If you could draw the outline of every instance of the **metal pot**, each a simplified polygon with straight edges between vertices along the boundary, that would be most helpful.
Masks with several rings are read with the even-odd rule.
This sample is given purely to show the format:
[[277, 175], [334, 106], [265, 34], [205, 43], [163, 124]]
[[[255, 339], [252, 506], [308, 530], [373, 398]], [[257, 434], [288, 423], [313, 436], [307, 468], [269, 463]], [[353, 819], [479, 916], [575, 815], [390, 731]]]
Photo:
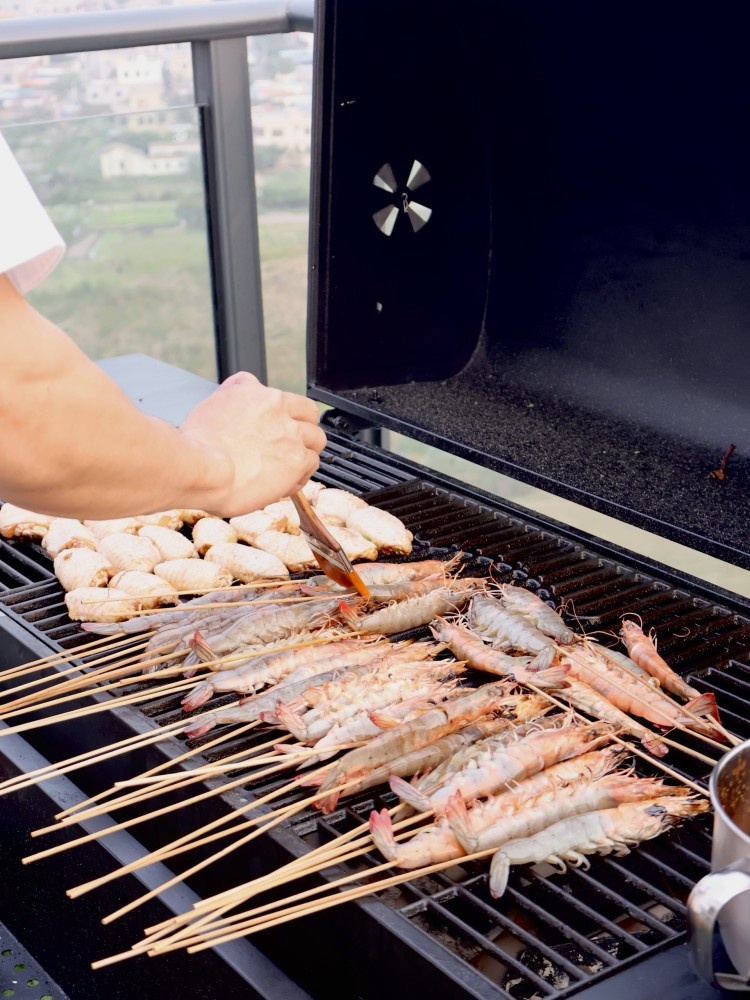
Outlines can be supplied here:
[[[688, 937], [691, 960], [697, 974], [713, 986], [727, 990], [750, 990], [750, 741], [746, 741], [725, 755], [717, 765], [711, 776], [709, 788], [714, 814], [712, 853], [712, 872], [697, 883], [688, 900]], [[714, 971], [713, 938], [717, 920], [725, 949], [737, 972], [733, 974]]]

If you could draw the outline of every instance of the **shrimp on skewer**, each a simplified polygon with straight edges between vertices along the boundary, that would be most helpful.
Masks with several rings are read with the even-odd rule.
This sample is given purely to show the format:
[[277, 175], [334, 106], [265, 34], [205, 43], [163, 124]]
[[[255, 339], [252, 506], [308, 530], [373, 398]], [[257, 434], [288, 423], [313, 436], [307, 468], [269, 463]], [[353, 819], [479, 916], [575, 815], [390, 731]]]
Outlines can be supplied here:
[[504, 649], [514, 649], [527, 654], [537, 654], [555, 648], [555, 642], [522, 614], [504, 607], [500, 601], [486, 593], [477, 595], [472, 599], [468, 614], [468, 622], [470, 630], [492, 645]]
[[404, 756], [460, 729], [484, 716], [500, 709], [509, 695], [509, 686], [500, 681], [483, 687], [434, 709], [411, 722], [387, 731], [364, 746], [348, 752], [327, 774], [320, 787], [321, 797], [316, 803], [323, 813], [329, 813], [336, 805], [340, 792], [329, 791], [345, 783], [362, 778], [370, 772], [383, 766], [394, 758]]
[[613, 808], [594, 811], [561, 820], [530, 837], [507, 841], [493, 857], [490, 874], [490, 892], [495, 899], [501, 897], [506, 890], [510, 866], [516, 864], [529, 864], [546, 861], [564, 872], [567, 862], [577, 867], [588, 867], [587, 854], [612, 854], [623, 857], [633, 847], [660, 834], [683, 818], [706, 812], [709, 808], [709, 800], [684, 797], [660, 797], [637, 803], [626, 803]]
[[[441, 577], [447, 580], [463, 559], [464, 553], [459, 551], [448, 561], [434, 559], [399, 563], [381, 562], [357, 566], [358, 575], [368, 587], [397, 585], [407, 581], [414, 581], [434, 577]], [[344, 589], [325, 576], [315, 575], [307, 580], [308, 586], [340, 591]]]
[[630, 671], [620, 667], [613, 659], [601, 656], [591, 644], [581, 644], [573, 649], [569, 647], [559, 650], [569, 665], [569, 675], [595, 689], [614, 705], [626, 713], [636, 715], [663, 729], [670, 729], [676, 726], [686, 728], [720, 740], [726, 739], [723, 733], [711, 724], [710, 719], [700, 717], [713, 716], [715, 709], [715, 696], [701, 695], [683, 707], [671, 699], [667, 694], [644, 683]]
[[639, 778], [631, 774], [616, 773], [591, 781], [582, 779], [553, 787], [543, 792], [534, 799], [527, 799], [522, 809], [478, 829], [471, 827], [468, 821], [470, 813], [460, 793], [455, 793], [447, 804], [446, 817], [455, 835], [467, 853], [499, 848], [507, 841], [531, 836], [557, 822], [580, 814], [614, 807], [627, 802], [635, 802], [671, 794], [687, 796], [689, 790], [679, 787], [670, 788], [661, 779]]
[[638, 739], [647, 751], [657, 757], [662, 757], [667, 754], [668, 748], [655, 733], [644, 726], [618, 707], [592, 687], [584, 682], [569, 677], [564, 690], [560, 692], [560, 697], [568, 702], [573, 707], [600, 720], [611, 723], [620, 730]]
[[476, 590], [485, 586], [485, 581], [480, 579], [451, 580], [439, 588], [423, 595], [406, 599], [379, 609], [369, 614], [362, 615], [347, 605], [342, 605], [342, 614], [352, 628], [362, 632], [371, 632], [389, 635], [410, 630], [426, 624], [438, 616], [460, 609]]
[[457, 771], [447, 776], [436, 785], [422, 791], [396, 777], [390, 781], [391, 789], [404, 801], [420, 812], [431, 811], [443, 813], [452, 794], [458, 790], [464, 798], [469, 800], [493, 794], [511, 782], [521, 780], [543, 770], [551, 764], [592, 750], [612, 737], [613, 727], [605, 723], [596, 723], [589, 725], [568, 724], [560, 728], [529, 733], [515, 743], [507, 744], [503, 741], [489, 741]]
[[500, 584], [498, 588], [501, 603], [510, 610], [518, 612], [529, 619], [544, 634], [563, 644], [569, 644], [575, 641], [577, 637], [575, 632], [566, 626], [559, 614], [541, 599], [536, 593], [523, 587], [510, 584]]
[[567, 667], [561, 664], [550, 668], [549, 661], [554, 653], [553, 649], [545, 649], [535, 657], [525, 656], [513, 656], [499, 649], [489, 646], [469, 630], [439, 617], [430, 625], [431, 632], [436, 639], [447, 644], [454, 654], [476, 669], [501, 676], [512, 678], [519, 682], [533, 683], [541, 688], [559, 688], [566, 686]]
[[[690, 701], [703, 697], [700, 691], [690, 685], [670, 667], [657, 651], [653, 639], [645, 634], [637, 623], [628, 619], [623, 619], [620, 634], [630, 657], [636, 664], [658, 680], [660, 686], [686, 701]], [[705, 697], [713, 700], [714, 711], [711, 713], [716, 720], [720, 721], [714, 694], [706, 693]]]
[[394, 837], [391, 818], [387, 809], [371, 812], [369, 820], [369, 828], [372, 839], [381, 854], [399, 868], [414, 869], [463, 857], [466, 852], [445, 818], [441, 818], [434, 823], [426, 826], [405, 842], [397, 843]]

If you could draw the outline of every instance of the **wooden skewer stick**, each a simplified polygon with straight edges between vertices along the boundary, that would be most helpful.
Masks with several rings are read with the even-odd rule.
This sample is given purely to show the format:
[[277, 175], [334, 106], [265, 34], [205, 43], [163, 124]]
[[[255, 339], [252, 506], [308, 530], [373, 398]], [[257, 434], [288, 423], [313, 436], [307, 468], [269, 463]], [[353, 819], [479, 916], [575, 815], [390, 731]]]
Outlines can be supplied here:
[[[61, 827], [79, 823], [107, 812], [139, 803], [165, 792], [170, 792], [177, 788], [182, 789], [205, 778], [207, 774], [201, 769], [189, 769], [173, 774], [152, 775], [154, 783], [145, 787], [139, 785], [127, 792], [123, 791], [114, 799], [68, 817], [57, 824], [35, 831], [32, 836], [37, 836], [60, 829]], [[277, 754], [273, 757], [253, 754], [242, 761], [236, 761], [233, 766], [251, 770], [257, 765], [280, 759]], [[246, 754], [248, 750], [241, 750], [225, 759], [229, 761]], [[210, 777], [224, 773], [218, 769]], [[249, 780], [254, 776], [245, 774], [245, 781]], [[115, 783], [115, 790], [122, 783]], [[261, 748], [253, 748], [257, 754]], [[281, 742], [275, 738], [274, 743]]]
[[[225, 731], [200, 748], [200, 753], [204, 753], [229, 739], [234, 739], [257, 727], [260, 723], [255, 720], [229, 732]], [[117, 790], [112, 787], [100, 792], [83, 802], [67, 808], [56, 814], [53, 818], [60, 820], [81, 810], [87, 809], [92, 805], [114, 794]], [[146, 775], [155, 774], [173, 765], [193, 757], [196, 751], [191, 748], [173, 759], [167, 760], [145, 772]], [[174, 726], [184, 726], [184, 720], [179, 720]]]
[[[84, 655], [93, 648], [113, 642], [114, 636], [104, 636], [78, 646], [73, 650], [56, 653], [10, 668], [0, 672], [0, 684], [7, 680], [51, 666], [61, 663], [68, 662], [72, 659], [77, 659]], [[127, 641], [132, 641], [131, 635]]]
[[135, 704], [152, 700], [157, 700], [167, 694], [177, 693], [190, 687], [193, 682], [188, 681], [169, 685], [159, 692], [158, 698], [155, 699], [153, 691], [145, 692], [137, 692], [132, 695], [125, 695], [115, 698], [111, 701], [101, 702], [87, 707], [21, 724], [16, 726], [0, 729], [0, 739], [4, 736], [18, 733], [72, 719], [77, 719], [103, 711], [108, 711], [115, 707], [119, 707], [126, 704]]
[[[21, 685], [16, 685], [11, 689], [1, 692], [5, 695], [16, 695], [21, 691], [40, 686], [56, 681], [62, 686], [61, 678], [78, 675], [84, 672], [90, 678], [92, 674], [97, 674], [99, 665], [108, 661], [122, 656], [122, 649], [95, 662], [77, 664], [64, 670], [55, 671]], [[14, 706], [16, 702], [24, 700], [17, 698], [12, 702], [0, 706], [0, 711], [4, 711], [8, 708]], [[146, 644], [141, 644], [141, 650]], [[138, 652], [137, 647], [132, 652]], [[54, 684], [55, 689], [59, 686]]]
[[7, 780], [0, 785], [0, 796], [17, 791], [50, 778], [69, 773], [80, 768], [101, 762], [115, 756], [166, 738], [171, 738], [180, 727], [184, 727], [184, 721], [180, 720], [146, 733], [135, 734], [105, 748], [95, 748], [58, 763], [51, 763], [32, 771], [21, 774]]

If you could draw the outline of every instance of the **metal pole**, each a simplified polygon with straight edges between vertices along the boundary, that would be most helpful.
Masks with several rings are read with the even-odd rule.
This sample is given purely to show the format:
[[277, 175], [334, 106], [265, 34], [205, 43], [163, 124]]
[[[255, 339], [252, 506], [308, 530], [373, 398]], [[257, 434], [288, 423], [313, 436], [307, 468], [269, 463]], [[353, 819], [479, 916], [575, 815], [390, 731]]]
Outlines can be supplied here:
[[261, 381], [266, 382], [266, 360], [249, 84], [246, 42], [244, 38], [192, 43], [193, 69], [196, 102], [201, 108], [206, 195], [218, 373], [220, 380], [239, 370], [252, 371]]

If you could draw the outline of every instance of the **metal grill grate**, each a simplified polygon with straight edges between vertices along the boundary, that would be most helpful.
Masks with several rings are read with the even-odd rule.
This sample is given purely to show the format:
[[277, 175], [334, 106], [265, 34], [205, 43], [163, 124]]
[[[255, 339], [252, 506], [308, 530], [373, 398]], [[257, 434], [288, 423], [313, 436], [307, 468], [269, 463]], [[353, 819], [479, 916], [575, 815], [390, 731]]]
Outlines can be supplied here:
[[[693, 883], [709, 869], [710, 825], [706, 818], [691, 822], [622, 858], [595, 859], [589, 871], [571, 870], [563, 875], [525, 868], [512, 871], [508, 893], [498, 902], [488, 895], [486, 866], [459, 863], [443, 872], [403, 884], [383, 895], [383, 902], [408, 926], [399, 932], [402, 947], [417, 955], [438, 943], [441, 971], [463, 985], [455, 995], [505, 998], [564, 997], [679, 940], [685, 931], [685, 901]], [[400, 517], [413, 532], [420, 558], [458, 548], [470, 553], [475, 569], [491, 570], [495, 579], [521, 582], [563, 607], [570, 623], [614, 632], [623, 613], [636, 613], [659, 634], [660, 650], [698, 689], [715, 691], [726, 724], [741, 737], [750, 737], [750, 622], [736, 612], [587, 549], [583, 545], [442, 486], [397, 473], [374, 458], [339, 448], [322, 469], [321, 478], [328, 484], [353, 489]], [[277, 836], [288, 846], [290, 836], [304, 851], [361, 824], [372, 810], [396, 804], [388, 789], [349, 800], [329, 817], [309, 810], [281, 828]], [[78, 629], [66, 621], [60, 588], [53, 582], [4, 594], [0, 600], [12, 614], [58, 645], [68, 648], [81, 639]], [[709, 767], [677, 748], [668, 756], [670, 766], [691, 780], [705, 783]], [[150, 707], [147, 714], [163, 724], [177, 717], [180, 699], [168, 697]], [[282, 786], [285, 779], [248, 783], [247, 794], [252, 797]], [[373, 855], [357, 863], [364, 879], [381, 858]], [[373, 944], [367, 950], [373, 976], [380, 958]], [[331, 917], [344, 937], [352, 931], [343, 918]], [[225, 695], [206, 704], [206, 711], [231, 699]], [[223, 746], [221, 756], [238, 748], [237, 743]], [[278, 843], [267, 857], [278, 863]], [[679, 736], [688, 749], [692, 739]], [[207, 752], [207, 761], [221, 755]]]

